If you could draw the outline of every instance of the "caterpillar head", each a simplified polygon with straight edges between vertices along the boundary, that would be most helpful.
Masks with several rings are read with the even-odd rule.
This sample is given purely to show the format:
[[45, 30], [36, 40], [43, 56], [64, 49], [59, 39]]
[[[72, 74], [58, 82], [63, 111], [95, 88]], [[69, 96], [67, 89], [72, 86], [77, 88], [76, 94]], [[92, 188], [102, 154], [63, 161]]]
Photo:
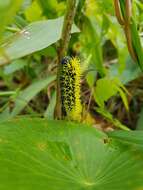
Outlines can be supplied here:
[[75, 57], [72, 58], [68, 56], [66, 57], [64, 57], [61, 62], [60, 83], [61, 94], [62, 110], [62, 115], [66, 118], [72, 120], [80, 121], [81, 117], [82, 108], [81, 103], [81, 98], [80, 79], [80, 75], [81, 77], [80, 68], [80, 63], [79, 59]]

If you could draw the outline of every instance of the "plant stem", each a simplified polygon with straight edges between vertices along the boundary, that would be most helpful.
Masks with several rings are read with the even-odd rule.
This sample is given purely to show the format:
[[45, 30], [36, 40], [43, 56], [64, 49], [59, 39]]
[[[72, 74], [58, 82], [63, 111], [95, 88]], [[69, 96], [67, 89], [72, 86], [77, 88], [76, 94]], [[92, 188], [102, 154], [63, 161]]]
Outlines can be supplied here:
[[75, 15], [76, 9], [76, 0], [67, 0], [67, 8], [66, 13], [64, 18], [64, 22], [62, 32], [61, 39], [58, 50], [58, 58], [57, 75], [57, 94], [56, 103], [55, 114], [55, 118], [60, 119], [61, 119], [62, 115], [61, 106], [61, 101], [60, 84], [60, 64], [62, 59], [67, 53], [68, 45], [70, 40], [71, 30]]

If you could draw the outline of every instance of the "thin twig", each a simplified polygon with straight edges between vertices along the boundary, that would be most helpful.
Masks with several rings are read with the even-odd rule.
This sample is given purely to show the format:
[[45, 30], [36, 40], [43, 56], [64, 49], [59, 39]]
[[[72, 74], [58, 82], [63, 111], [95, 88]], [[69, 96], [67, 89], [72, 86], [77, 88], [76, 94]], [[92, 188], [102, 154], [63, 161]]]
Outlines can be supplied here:
[[126, 14], [126, 18], [125, 16], [126, 23], [130, 24], [132, 13], [132, 4], [131, 0], [126, 0], [125, 4], [125, 8], [126, 12], [125, 11]]
[[137, 58], [132, 45], [132, 39], [131, 35], [130, 26], [126, 24], [124, 27], [124, 29], [126, 37], [128, 49], [130, 53], [130, 54], [134, 61], [137, 61]]
[[124, 25], [124, 19], [121, 13], [119, 0], [114, 0], [115, 13], [118, 21], [120, 24], [120, 25]]
[[57, 96], [56, 103], [55, 114], [55, 118], [60, 119], [61, 119], [62, 115], [61, 106], [61, 100], [60, 85], [60, 81], [59, 77], [60, 73], [60, 65], [62, 58], [66, 55], [68, 47], [69, 42], [70, 40], [71, 30], [75, 15], [76, 9], [76, 0], [67, 0], [67, 10], [64, 18], [64, 22], [62, 32], [61, 39], [58, 50], [58, 59], [57, 76]]
[[132, 4], [131, 0], [126, 0], [125, 3], [125, 15], [126, 13], [125, 18], [125, 24], [124, 29], [127, 41], [128, 49], [134, 61], [137, 61], [137, 59], [132, 43], [131, 29], [130, 24], [131, 24], [132, 8]]
[[117, 19], [121, 26], [122, 25], [124, 28], [124, 30], [126, 37], [128, 49], [130, 53], [130, 54], [134, 61], [137, 61], [137, 57], [133, 47], [132, 40], [131, 29], [130, 25], [131, 25], [132, 7], [132, 1], [130, 0], [126, 0], [125, 3], [125, 16], [124, 18], [121, 12], [121, 9], [119, 0], [114, 0], [115, 12]]

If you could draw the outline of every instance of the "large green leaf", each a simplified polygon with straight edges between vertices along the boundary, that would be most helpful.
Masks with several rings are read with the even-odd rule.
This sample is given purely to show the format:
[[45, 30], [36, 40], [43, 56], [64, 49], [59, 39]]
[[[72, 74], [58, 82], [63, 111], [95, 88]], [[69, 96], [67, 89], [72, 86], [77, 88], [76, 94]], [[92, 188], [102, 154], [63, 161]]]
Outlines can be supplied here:
[[[2, 45], [5, 50], [6, 57], [5, 57], [1, 55], [0, 58], [0, 64], [3, 64], [8, 61], [19, 58], [32, 53], [40, 50], [45, 48], [54, 43], [60, 39], [62, 30], [63, 22], [63, 17], [59, 17], [61, 18], [45, 21], [40, 21], [34, 22], [29, 25], [19, 32], [16, 33], [16, 34], [6, 41], [4, 45]], [[79, 31], [75, 25], [73, 25], [72, 32], [77, 32]]]
[[28, 119], [17, 119], [4, 123], [0, 123], [0, 190], [39, 190], [43, 189], [52, 190], [117, 190], [138, 190], [143, 188], [143, 174], [142, 170], [143, 164], [143, 158], [142, 154], [135, 150], [129, 151], [126, 147], [115, 144], [104, 134], [89, 126], [61, 121], [48, 121], [44, 119], [38, 119], [34, 118]]

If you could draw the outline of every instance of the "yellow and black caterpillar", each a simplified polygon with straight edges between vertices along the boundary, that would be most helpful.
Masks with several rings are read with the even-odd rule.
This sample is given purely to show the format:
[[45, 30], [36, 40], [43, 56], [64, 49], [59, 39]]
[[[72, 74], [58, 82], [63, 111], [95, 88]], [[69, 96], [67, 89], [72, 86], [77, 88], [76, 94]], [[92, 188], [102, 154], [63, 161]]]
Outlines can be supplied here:
[[73, 58], [66, 56], [68, 57], [64, 57], [61, 62], [60, 81], [61, 96], [62, 108], [62, 115], [66, 118], [70, 120], [73, 120], [80, 121], [81, 119], [82, 106], [81, 105], [81, 98], [80, 79], [81, 75], [80, 70], [80, 62], [78, 58], [74, 57]]

